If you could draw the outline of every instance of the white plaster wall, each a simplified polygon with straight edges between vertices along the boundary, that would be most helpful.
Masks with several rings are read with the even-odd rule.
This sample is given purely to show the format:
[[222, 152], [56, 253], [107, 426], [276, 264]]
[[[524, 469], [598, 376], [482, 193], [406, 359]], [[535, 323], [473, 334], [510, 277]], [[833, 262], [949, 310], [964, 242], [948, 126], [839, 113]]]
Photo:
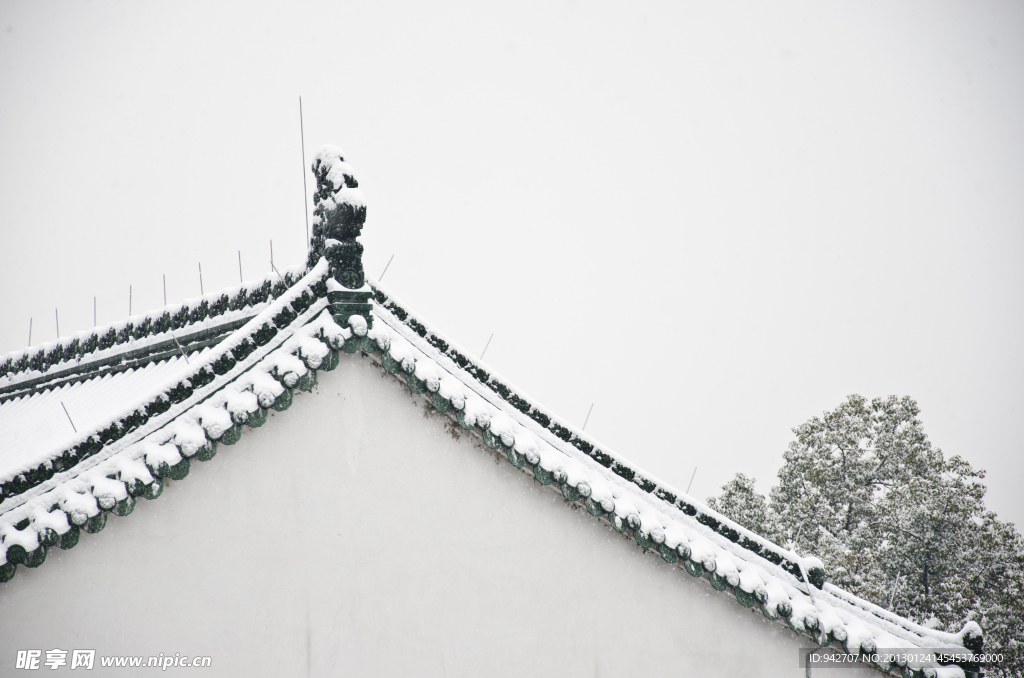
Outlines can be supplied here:
[[[140, 502], [132, 516], [110, 518], [103, 533], [88, 535], [71, 551], [54, 550], [38, 570], [19, 569], [16, 578], [0, 587], [0, 673], [12, 676], [17, 649], [96, 649], [98, 655], [211, 655], [212, 669], [174, 671], [211, 676], [633, 676], [645, 674], [692, 676], [804, 676], [797, 664], [798, 648], [809, 641], [737, 604], [734, 599], [653, 556], [516, 469], [465, 432], [455, 442], [447, 418], [429, 412], [395, 380], [365, 358], [344, 355], [338, 370], [322, 374], [314, 394], [296, 394], [294, 405], [204, 464], [194, 460], [189, 478], [168, 484], [162, 498]], [[130, 675], [155, 672], [96, 668], [90, 675]], [[878, 675], [845, 669], [837, 676]]]

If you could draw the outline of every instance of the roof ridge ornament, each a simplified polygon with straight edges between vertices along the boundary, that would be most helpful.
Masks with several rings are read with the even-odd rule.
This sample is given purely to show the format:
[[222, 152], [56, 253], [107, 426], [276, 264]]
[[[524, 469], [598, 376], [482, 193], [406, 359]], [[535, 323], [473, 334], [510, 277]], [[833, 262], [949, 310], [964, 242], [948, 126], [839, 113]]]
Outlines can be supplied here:
[[365, 278], [361, 258], [364, 248], [358, 241], [366, 216], [366, 205], [350, 165], [344, 160], [342, 148], [326, 144], [318, 150], [311, 166], [317, 185], [313, 198], [314, 203], [313, 232], [308, 266], [313, 267], [322, 255], [328, 259], [331, 277], [347, 289], [357, 290], [364, 286]]
[[328, 295], [334, 320], [343, 326], [347, 325], [351, 316], [360, 315], [366, 319], [368, 326], [372, 325], [370, 298], [372, 291], [367, 285], [362, 260], [363, 246], [358, 240], [366, 218], [366, 204], [351, 167], [345, 160], [343, 150], [334, 145], [324, 145], [316, 152], [311, 168], [317, 183], [314, 195], [313, 230], [310, 245], [307, 267], [312, 268], [323, 256], [329, 265]]

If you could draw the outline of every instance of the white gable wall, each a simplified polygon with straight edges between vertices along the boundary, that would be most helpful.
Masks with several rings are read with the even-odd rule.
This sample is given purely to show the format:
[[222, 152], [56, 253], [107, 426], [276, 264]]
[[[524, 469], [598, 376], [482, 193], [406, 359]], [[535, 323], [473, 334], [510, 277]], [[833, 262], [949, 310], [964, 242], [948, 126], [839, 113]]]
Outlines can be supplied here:
[[[450, 433], [458, 430], [365, 358], [344, 355], [337, 370], [322, 374], [314, 394], [296, 394], [294, 405], [204, 464], [193, 460], [191, 474], [125, 518], [111, 516], [103, 533], [83, 536], [73, 551], [54, 550], [37, 571], [20, 567], [16, 578], [0, 587], [0, 667], [13, 668], [17, 649], [96, 649], [98, 655], [210, 655], [214, 668], [181, 672], [212, 676], [632, 676], [646, 673], [711, 676], [805, 676], [797, 664], [798, 648], [810, 642], [738, 605], [732, 597], [666, 563], [534, 481], [463, 430], [457, 443]], [[835, 676], [880, 675], [869, 671], [843, 670]], [[108, 675], [129, 675], [131, 669], [110, 669]]]

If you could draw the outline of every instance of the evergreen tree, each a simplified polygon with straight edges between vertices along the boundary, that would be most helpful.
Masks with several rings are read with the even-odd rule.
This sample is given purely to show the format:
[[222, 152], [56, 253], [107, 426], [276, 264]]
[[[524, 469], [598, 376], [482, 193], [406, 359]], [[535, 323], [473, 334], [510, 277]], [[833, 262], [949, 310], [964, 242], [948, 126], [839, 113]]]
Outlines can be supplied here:
[[738, 472], [736, 477], [725, 484], [721, 496], [708, 499], [707, 503], [709, 507], [729, 517], [759, 535], [771, 539], [777, 535], [776, 515], [769, 511], [768, 503], [764, 496], [754, 490], [755, 479]]
[[917, 404], [910, 397], [867, 400], [854, 394], [834, 410], [798, 426], [768, 500], [754, 490], [754, 480], [740, 473], [723, 487], [722, 495], [709, 499], [708, 505], [761, 535], [822, 559], [831, 582], [921, 624], [954, 632], [968, 619], [978, 622], [985, 632], [986, 649], [1005, 652], [1008, 662], [989, 675], [1024, 676], [1024, 540], [1011, 523], [1003, 522], [984, 507], [984, 474], [956, 455], [947, 459], [924, 434]]

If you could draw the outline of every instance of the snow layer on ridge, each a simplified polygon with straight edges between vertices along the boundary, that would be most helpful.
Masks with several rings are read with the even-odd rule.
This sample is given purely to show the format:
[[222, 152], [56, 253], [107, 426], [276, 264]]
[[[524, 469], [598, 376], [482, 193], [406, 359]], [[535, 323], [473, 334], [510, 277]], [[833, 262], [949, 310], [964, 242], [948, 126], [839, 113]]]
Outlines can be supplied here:
[[[273, 302], [275, 298], [271, 297], [266, 301], [255, 303], [246, 303], [244, 307], [234, 310], [226, 309], [220, 314], [206, 317], [196, 322], [190, 322], [177, 329], [158, 333], [148, 333], [140, 338], [130, 338], [125, 342], [116, 342], [106, 350], [98, 348], [75, 358], [65, 359], [42, 370], [29, 369], [4, 375], [0, 370], [0, 389], [26, 381], [58, 372], [83, 363], [98, 361], [130, 351], [223, 325], [230, 322], [250, 317], [264, 309]], [[173, 317], [184, 309], [190, 313], [205, 304], [209, 307], [217, 303], [226, 295], [231, 302], [243, 289], [250, 295], [268, 284], [272, 285], [283, 279], [276, 272], [259, 279], [250, 281], [201, 296], [128, 317], [114, 322], [0, 356], [0, 366], [7, 364], [12, 368], [24, 357], [31, 358], [41, 351], [47, 354], [57, 347], [67, 348], [77, 341], [80, 345], [93, 336], [102, 337], [109, 332], [120, 333], [127, 325], [139, 326], [146, 322], [153, 323], [166, 313]], [[294, 279], [301, 278], [305, 271], [302, 266], [293, 266], [284, 270], [284, 276]]]
[[3, 442], [0, 446], [0, 479], [22, 468], [25, 460], [38, 458], [48, 450], [69, 447], [85, 431], [90, 431], [106, 422], [110, 414], [137, 405], [140, 395], [169, 380], [174, 380], [186, 372], [188, 365], [179, 355], [163, 361], [121, 373], [107, 375], [18, 398], [0, 404], [0, 429], [3, 435]]
[[[585, 434], [572, 423], [560, 418], [550, 410], [539, 406], [538, 401], [493, 372], [489, 372], [490, 382], [495, 382], [508, 390], [511, 394], [521, 398], [539, 409], [551, 421], [551, 428], [541, 425], [503, 399], [496, 397], [495, 389], [478, 380], [471, 374], [465, 374], [467, 387], [485, 399], [496, 402], [525, 427], [551, 440], [554, 446], [563, 446], [569, 455], [583, 454], [587, 459], [591, 459], [589, 455], [582, 453], [574, 446], [552, 435], [552, 429], [559, 428], [570, 435], [570, 440], [577, 439], [591, 444], [613, 462], [633, 471], [644, 480], [698, 509], [700, 513], [735, 531], [739, 537], [771, 550], [794, 564], [806, 560], [799, 555], [753, 532], [657, 477], [637, 467], [589, 434]], [[419, 336], [418, 331], [423, 330], [447, 343], [450, 348], [456, 348], [454, 343], [435, 327], [421, 317], [413, 319], [418, 330], [413, 331], [412, 326], [392, 316], [396, 324], [395, 329], [418, 346], [422, 344], [425, 351], [447, 369], [460, 370], [451, 357], [435, 348], [430, 342]], [[408, 350], [398, 347], [402, 352], [391, 351], [392, 358], [403, 362], [403, 369], [409, 370], [414, 361], [411, 343]], [[401, 303], [395, 296], [373, 279], [367, 278], [367, 284], [384, 294], [390, 302]], [[612, 473], [615, 480], [633, 486], [634, 482]], [[811, 569], [813, 564], [821, 564], [817, 558], [805, 562], [805, 570]], [[375, 302], [374, 307], [390, 312]], [[390, 340], [386, 334], [381, 337], [384, 341]], [[458, 349], [464, 357], [470, 354]]]
[[[577, 487], [585, 486], [591, 491], [591, 499], [613, 512], [608, 519], [667, 543], [670, 534], [681, 554], [689, 548], [690, 558], [727, 581], [728, 585], [755, 595], [772, 612], [785, 617], [783, 606], [793, 611], [789, 621], [796, 631], [816, 629], [830, 633], [838, 640], [863, 632], [868, 644], [893, 643], [898, 638], [899, 647], [963, 647], [963, 635], [972, 631], [970, 622], [959, 635], [930, 631], [894, 615], [879, 615], [855, 596], [828, 584], [826, 590], [815, 589], [779, 566], [746, 549], [682, 512], [679, 508], [641, 489], [558, 437], [497, 395], [374, 299], [374, 313], [379, 322], [369, 334], [402, 369], [426, 383], [428, 392], [437, 392], [444, 382], [448, 400], [465, 400], [460, 414], [467, 425], [477, 425], [526, 456], [528, 463], [569, 477], [569, 468]], [[778, 550], [809, 568], [821, 563], [811, 555], [805, 559], [783, 549]], [[415, 322], [453, 347], [453, 342], [417, 317]], [[382, 290], [387, 296], [408, 311], [392, 294]], [[602, 444], [600, 450], [613, 454]], [[371, 285], [379, 289], [379, 284], [370, 280]], [[680, 497], [693, 501], [682, 492]]]
[[[274, 325], [273, 320], [282, 310], [307, 292], [310, 285], [320, 281], [327, 275], [328, 263], [322, 259], [304, 277], [244, 325], [215, 346], [193, 355], [185, 365], [178, 364], [180, 370], [132, 389], [133, 394], [132, 403], [119, 409], [111, 402], [104, 409], [106, 422], [114, 423], [133, 413], [140, 405], [165, 396], [168, 390], [177, 386], [185, 374], [194, 374], [202, 370], [212, 369], [212, 363], [249, 340], [249, 336], [262, 327]], [[80, 462], [71, 471], [62, 471], [37, 486], [3, 502], [0, 506], [7, 510], [19, 505], [112, 456], [128, 445], [155, 430], [223, 387], [226, 378], [216, 378], [210, 383], [194, 390], [192, 397], [150, 420], [121, 439], [107, 445], [96, 455]], [[16, 455], [6, 467], [8, 476], [0, 475], [0, 481], [5, 481], [21, 470], [47, 463], [68, 447], [61, 445], [37, 448], [32, 454]], [[227, 373], [230, 378], [263, 358], [294, 331], [290, 329], [263, 346], [256, 349]], [[292, 322], [291, 326], [298, 327], [312, 319], [327, 306], [327, 299], [318, 298]], [[73, 434], [71, 445], [86, 440], [102, 428], [101, 424], [90, 429], [78, 428], [77, 434]]]
[[[0, 516], [0, 566], [6, 561], [4, 555], [9, 547], [18, 543], [30, 551], [39, 544], [34, 532], [51, 525], [59, 535], [69, 530], [66, 514], [74, 524], [80, 524], [100, 511], [112, 509], [116, 502], [128, 499], [127, 483], [142, 482], [145, 486], [157, 480], [150, 469], [167, 469], [201, 452], [239, 423], [259, 413], [258, 393], [270, 381], [278, 386], [273, 390], [280, 396], [288, 373], [306, 374], [309, 369], [297, 356], [302, 350], [313, 350], [310, 342], [328, 341], [342, 332], [330, 317], [325, 300], [318, 300], [282, 333], [283, 341], [268, 344], [265, 350], [255, 352], [231, 371], [206, 387], [208, 396], [171, 411], [169, 420], [160, 422], [139, 439], [113, 445], [109, 454], [90, 459], [54, 478], [55, 482]], [[30, 518], [31, 528], [16, 530], [14, 526], [26, 517]], [[52, 505], [59, 505], [60, 511], [49, 512]], [[289, 372], [281, 373], [284, 365]]]

